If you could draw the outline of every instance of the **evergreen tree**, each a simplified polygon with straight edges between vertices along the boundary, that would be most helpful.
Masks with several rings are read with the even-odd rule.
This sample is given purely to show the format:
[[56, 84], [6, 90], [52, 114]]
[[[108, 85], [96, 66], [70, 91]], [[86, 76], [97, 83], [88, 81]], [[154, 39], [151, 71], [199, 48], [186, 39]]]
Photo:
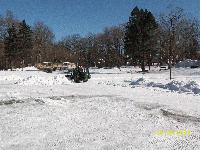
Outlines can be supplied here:
[[149, 58], [151, 55], [152, 57], [153, 47], [151, 46], [152, 42], [153, 32], [157, 27], [157, 24], [154, 17], [151, 12], [142, 9], [138, 9], [138, 7], [135, 7], [132, 12], [126, 27], [125, 38], [125, 54], [130, 56], [137, 65], [138, 63], [141, 65], [142, 71], [145, 71], [145, 64]]
[[13, 63], [16, 58], [17, 54], [18, 54], [17, 43], [17, 30], [14, 24], [12, 26], [7, 29], [8, 36], [6, 37], [4, 42], [5, 46], [5, 55], [7, 59], [7, 68], [11, 68], [13, 67]]
[[24, 20], [20, 23], [19, 27], [18, 38], [18, 42], [19, 58], [23, 61], [24, 61], [26, 65], [31, 62], [31, 52], [33, 51], [31, 51], [33, 47], [33, 42], [32, 33], [33, 33], [31, 29], [31, 27], [26, 24], [25, 20]]

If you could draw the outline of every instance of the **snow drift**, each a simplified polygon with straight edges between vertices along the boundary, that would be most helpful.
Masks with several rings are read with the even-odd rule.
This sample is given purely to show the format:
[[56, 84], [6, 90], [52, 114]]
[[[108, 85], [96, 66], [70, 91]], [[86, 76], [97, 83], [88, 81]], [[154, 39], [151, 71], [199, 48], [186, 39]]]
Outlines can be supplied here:
[[200, 66], [200, 61], [196, 60], [187, 59], [183, 61], [181, 61], [178, 63], [177, 63], [175, 67], [178, 68], [188, 68], [189, 67], [190, 68], [192, 66]]
[[16, 81], [22, 79], [22, 77], [18, 75], [12, 74], [14, 75], [1, 75], [0, 77], [0, 81]]
[[189, 81], [186, 83], [182, 81], [178, 81], [174, 80], [168, 83], [156, 83], [152, 81], [149, 81], [143, 78], [140, 78], [136, 80], [131, 82], [130, 85], [133, 85], [133, 87], [140, 85], [140, 86], [151, 87], [155, 87], [165, 89], [172, 91], [183, 92], [189, 93], [200, 94], [200, 85], [199, 85], [194, 81]]
[[[37, 69], [37, 68], [33, 66], [28, 66], [30, 67], [18, 68], [12, 69], [12, 71], [39, 71], [39, 69]], [[8, 71], [11, 71], [11, 69], [8, 69]]]
[[62, 75], [46, 76], [42, 76], [32, 75], [34, 76], [29, 76], [23, 79], [19, 79], [15, 84], [22, 85], [47, 85], [45, 86], [52, 85], [64, 85], [72, 83], [66, 78], [66, 77]]
[[39, 71], [36, 67], [32, 66], [30, 67], [26, 67], [22, 69], [21, 67], [21, 70], [26, 71]]

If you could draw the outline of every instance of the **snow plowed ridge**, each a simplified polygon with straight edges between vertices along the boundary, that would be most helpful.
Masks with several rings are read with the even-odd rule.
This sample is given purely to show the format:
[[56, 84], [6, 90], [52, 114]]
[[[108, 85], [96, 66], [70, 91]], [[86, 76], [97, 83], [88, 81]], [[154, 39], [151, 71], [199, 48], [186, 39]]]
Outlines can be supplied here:
[[65, 77], [66, 76], [61, 75], [47, 76], [49, 77], [44, 76], [40, 76], [35, 75], [31, 76], [30, 76], [23, 79], [19, 79], [15, 84], [22, 85], [47, 85], [45, 86], [52, 85], [64, 85], [72, 83]]
[[200, 118], [198, 117], [186, 115], [178, 113], [172, 111], [172, 112], [168, 110], [160, 109], [160, 110], [164, 116], [174, 119], [178, 121], [187, 122], [185, 121], [196, 122], [200, 122]]
[[194, 81], [190, 81], [186, 82], [173, 80], [173, 81], [166, 83], [158, 83], [151, 81], [149, 81], [143, 78], [138, 78], [140, 79], [135, 80], [130, 83], [130, 85], [133, 85], [133, 87], [137, 86], [154, 87], [165, 89], [172, 91], [175, 91], [183, 93], [186, 92], [184, 93], [189, 93], [200, 94], [200, 85], [198, 84]]

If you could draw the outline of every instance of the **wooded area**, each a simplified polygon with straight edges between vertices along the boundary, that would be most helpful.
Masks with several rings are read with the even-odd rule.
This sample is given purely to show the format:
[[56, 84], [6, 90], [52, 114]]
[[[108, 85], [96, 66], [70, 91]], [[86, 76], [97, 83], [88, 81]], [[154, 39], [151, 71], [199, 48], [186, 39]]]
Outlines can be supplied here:
[[101, 67], [110, 67], [126, 65], [140, 65], [143, 71], [146, 65], [150, 66], [154, 63], [171, 65], [168, 63], [176, 64], [178, 61], [186, 59], [200, 59], [200, 56], [198, 52], [200, 50], [199, 41], [200, 33], [199, 22], [194, 18], [187, 16], [182, 9], [177, 8], [168, 13], [157, 18], [149, 11], [135, 7], [132, 12], [127, 23], [113, 27], [105, 28], [103, 32], [94, 34], [91, 33], [83, 37], [77, 34], [73, 35], [68, 35], [60, 41], [55, 41], [55, 36], [52, 30], [42, 22], [38, 22], [31, 26], [27, 24], [25, 20], [21, 21], [15, 18], [11, 11], [7, 11], [6, 15], [0, 17], [0, 69], [8, 69], [14, 67], [23, 67], [29, 65], [35, 65], [36, 63], [40, 63], [44, 61], [50, 61], [56, 63], [67, 61], [81, 64], [88, 67], [94, 66]]

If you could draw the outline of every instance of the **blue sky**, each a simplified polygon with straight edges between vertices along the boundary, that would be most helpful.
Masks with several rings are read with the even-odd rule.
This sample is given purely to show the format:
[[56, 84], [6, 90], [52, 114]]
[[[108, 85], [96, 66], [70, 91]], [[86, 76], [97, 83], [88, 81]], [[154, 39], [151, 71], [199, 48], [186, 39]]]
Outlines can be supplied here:
[[175, 7], [179, 7], [183, 8], [186, 12], [200, 20], [200, 0], [0, 0], [0, 15], [5, 15], [6, 10], [11, 10], [19, 20], [25, 19], [28, 24], [32, 25], [38, 21], [42, 21], [46, 24], [52, 29], [55, 34], [57, 40], [59, 40], [63, 37], [67, 35], [74, 34], [79, 34], [83, 36], [89, 33], [89, 32], [94, 33], [101, 32], [104, 28], [109, 26], [118, 25], [122, 23], [127, 22], [131, 11], [136, 5], [141, 8], [145, 8], [153, 12], [154, 15], [157, 16], [161, 13], [164, 13], [168, 11], [170, 6]]

